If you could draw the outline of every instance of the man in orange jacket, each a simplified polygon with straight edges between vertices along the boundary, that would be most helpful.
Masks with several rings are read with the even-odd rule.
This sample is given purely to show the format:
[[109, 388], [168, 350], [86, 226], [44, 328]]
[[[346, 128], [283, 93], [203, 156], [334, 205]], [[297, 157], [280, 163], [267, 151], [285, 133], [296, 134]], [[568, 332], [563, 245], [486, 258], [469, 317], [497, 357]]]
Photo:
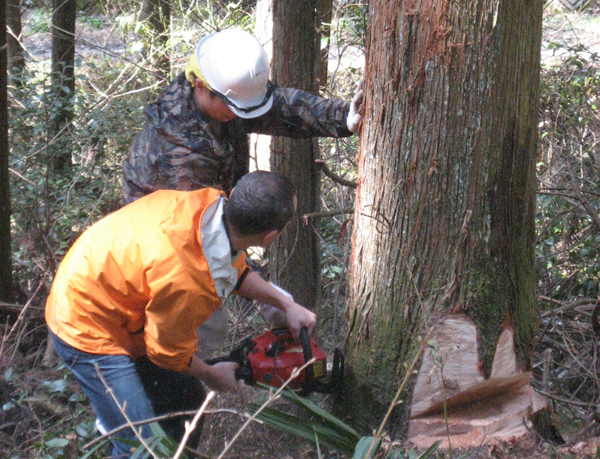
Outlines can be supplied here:
[[[293, 186], [284, 176], [268, 172], [254, 172], [245, 176], [239, 181], [228, 200], [223, 192], [210, 188], [193, 191], [158, 191], [140, 199], [107, 216], [85, 231], [68, 252], [58, 270], [46, 306], [46, 318], [52, 339], [58, 354], [75, 376], [88, 397], [101, 424], [110, 431], [126, 423], [123, 412], [132, 423], [161, 414], [161, 402], [166, 398], [194, 399], [198, 407], [204, 398], [201, 381], [214, 390], [227, 391], [238, 387], [234, 374], [237, 363], [223, 362], [210, 367], [196, 356], [197, 342], [196, 330], [229, 295], [236, 293], [276, 307], [284, 311], [289, 328], [296, 337], [303, 326], [312, 331], [317, 317], [249, 270], [243, 250], [252, 246], [266, 247], [279, 236], [295, 212], [296, 198]], [[113, 438], [113, 454], [117, 457], [130, 457], [131, 447]], [[164, 424], [165, 430], [178, 441], [183, 434], [183, 422]], [[119, 433], [116, 437], [135, 438], [130, 429]], [[142, 427], [141, 436], [150, 436], [148, 427]], [[170, 409], [176, 406], [169, 400]]]

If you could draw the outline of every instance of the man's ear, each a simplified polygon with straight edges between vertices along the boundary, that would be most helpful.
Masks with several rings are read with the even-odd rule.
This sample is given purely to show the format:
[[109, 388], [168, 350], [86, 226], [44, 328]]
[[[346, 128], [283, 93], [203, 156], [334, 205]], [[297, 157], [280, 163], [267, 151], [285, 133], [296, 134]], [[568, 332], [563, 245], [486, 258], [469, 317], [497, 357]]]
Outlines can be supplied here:
[[195, 82], [194, 89], [197, 90], [201, 92], [206, 89], [208, 89], [205, 84], [200, 78], [196, 78]]
[[233, 194], [233, 192], [235, 188], [236, 187], [232, 188], [229, 194], [229, 195], [230, 200]]

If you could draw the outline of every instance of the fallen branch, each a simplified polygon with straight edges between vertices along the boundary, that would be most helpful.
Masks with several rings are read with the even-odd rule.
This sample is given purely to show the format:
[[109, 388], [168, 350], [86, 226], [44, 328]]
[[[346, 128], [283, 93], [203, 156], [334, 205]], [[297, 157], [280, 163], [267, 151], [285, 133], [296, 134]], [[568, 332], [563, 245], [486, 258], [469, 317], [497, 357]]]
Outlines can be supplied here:
[[341, 185], [355, 189], [357, 188], [357, 183], [340, 177], [335, 174], [331, 171], [323, 160], [318, 159], [314, 162], [320, 166], [323, 173], [329, 178], [335, 182]]
[[1, 311], [14, 312], [20, 312], [24, 307], [24, 305], [12, 303], [8, 303], [0, 302], [0, 309]]
[[349, 214], [354, 212], [354, 208], [349, 208], [347, 209], [343, 209], [331, 211], [326, 211], [303, 214], [302, 217], [304, 224], [308, 224], [308, 220], [317, 218], [337, 216], [343, 214]]
[[[198, 412], [195, 410], [188, 410], [186, 411], [182, 411], [169, 413], [144, 420], [132, 422], [131, 426], [136, 427], [177, 417], [194, 415]], [[130, 428], [130, 425], [125, 424], [98, 437], [83, 445], [83, 449], [88, 449], [119, 432]], [[245, 413], [241, 413], [231, 409], [218, 409], [216, 410], [206, 410], [204, 414], [215, 414], [224, 413], [233, 414], [245, 418], [251, 417]]]
[[595, 305], [596, 300], [591, 298], [583, 298], [569, 303], [556, 300], [549, 297], [544, 296], [540, 295], [538, 298], [543, 301], [558, 305], [560, 307], [541, 313], [540, 316], [542, 319], [566, 312], [579, 306], [588, 305]]
[[23, 322], [25, 315], [31, 304], [43, 286], [46, 278], [46, 273], [44, 276], [33, 294], [22, 308], [17, 319], [8, 333], [4, 336], [0, 345], [0, 356], [2, 355], [4, 348], [4, 344], [8, 341], [19, 325]]
[[591, 408], [596, 407], [599, 403], [588, 402], [584, 402], [576, 400], [564, 398], [542, 390], [538, 390], [539, 393], [549, 398], [558, 402], [584, 408]]
[[185, 433], [175, 454], [173, 459], [178, 459], [182, 453], [184, 449], [190, 434], [191, 434], [196, 427], [199, 419], [205, 411], [208, 404], [214, 397], [216, 392], [210, 391], [207, 395], [205, 401], [195, 415], [191, 423], [187, 422], [185, 424]]

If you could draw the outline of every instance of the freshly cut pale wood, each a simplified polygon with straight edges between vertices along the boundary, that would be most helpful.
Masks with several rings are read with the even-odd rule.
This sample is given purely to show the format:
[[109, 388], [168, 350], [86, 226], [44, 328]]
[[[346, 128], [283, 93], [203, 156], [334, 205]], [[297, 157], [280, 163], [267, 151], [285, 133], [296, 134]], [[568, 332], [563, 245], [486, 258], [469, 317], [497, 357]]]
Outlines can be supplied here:
[[[432, 339], [437, 348], [434, 354], [430, 348], [425, 352], [413, 391], [411, 411], [411, 417], [415, 417], [428, 412], [434, 407], [440, 405], [444, 400], [466, 391], [468, 389], [484, 381], [484, 377], [478, 368], [478, 352], [477, 329], [471, 320], [462, 315], [452, 315], [442, 321], [435, 330]], [[443, 378], [444, 386], [440, 385]]]
[[507, 392], [490, 398], [472, 401], [466, 405], [449, 409], [447, 420], [443, 413], [439, 413], [410, 420], [408, 434], [408, 442], [412, 445], [419, 448], [426, 448], [438, 440], [442, 441], [442, 448], [448, 448], [448, 435], [452, 447], [461, 448], [477, 447], [483, 444], [491, 444], [501, 441], [509, 441], [527, 434], [533, 429], [532, 420], [532, 414], [548, 406], [546, 400], [528, 385], [519, 387], [512, 392]]
[[[489, 398], [507, 392], [513, 392], [517, 391], [522, 387], [528, 385], [530, 380], [530, 373], [523, 373], [506, 378], [496, 378], [485, 380], [481, 383], [451, 397], [446, 400], [446, 409], [467, 405], [473, 402]], [[437, 413], [443, 411], [444, 406], [443, 401], [433, 405], [427, 410], [418, 416], [424, 416], [431, 413]]]
[[507, 377], [505, 378], [509, 378], [522, 373], [522, 369], [518, 368], [516, 358], [514, 347], [514, 332], [512, 328], [505, 328], [502, 332], [497, 343], [491, 371], [490, 379]]
[[[439, 438], [447, 443], [449, 433], [452, 445], [464, 447], [477, 446], [488, 441], [507, 440], [529, 432], [532, 414], [547, 406], [546, 401], [529, 386], [531, 374], [521, 370], [518, 366], [514, 349], [514, 331], [507, 326], [500, 335], [494, 357], [490, 378], [486, 379], [479, 369], [477, 331], [474, 323], [464, 315], [452, 315], [439, 324], [433, 336], [437, 349], [425, 353], [414, 387], [408, 434], [408, 441], [418, 447], [426, 447]], [[444, 405], [447, 412], [447, 419], [444, 413]]]

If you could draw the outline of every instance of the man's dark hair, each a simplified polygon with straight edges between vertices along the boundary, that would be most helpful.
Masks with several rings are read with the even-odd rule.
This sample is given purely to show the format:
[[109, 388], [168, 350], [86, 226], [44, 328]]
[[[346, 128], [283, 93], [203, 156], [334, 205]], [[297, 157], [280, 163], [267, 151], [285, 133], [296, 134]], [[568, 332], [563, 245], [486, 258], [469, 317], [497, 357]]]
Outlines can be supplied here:
[[238, 181], [224, 210], [224, 214], [228, 225], [232, 227], [237, 233], [243, 236], [254, 235], [273, 230], [282, 231], [294, 214], [294, 203], [295, 189], [292, 183], [285, 177], [277, 173], [262, 171], [255, 171], [244, 176]]

